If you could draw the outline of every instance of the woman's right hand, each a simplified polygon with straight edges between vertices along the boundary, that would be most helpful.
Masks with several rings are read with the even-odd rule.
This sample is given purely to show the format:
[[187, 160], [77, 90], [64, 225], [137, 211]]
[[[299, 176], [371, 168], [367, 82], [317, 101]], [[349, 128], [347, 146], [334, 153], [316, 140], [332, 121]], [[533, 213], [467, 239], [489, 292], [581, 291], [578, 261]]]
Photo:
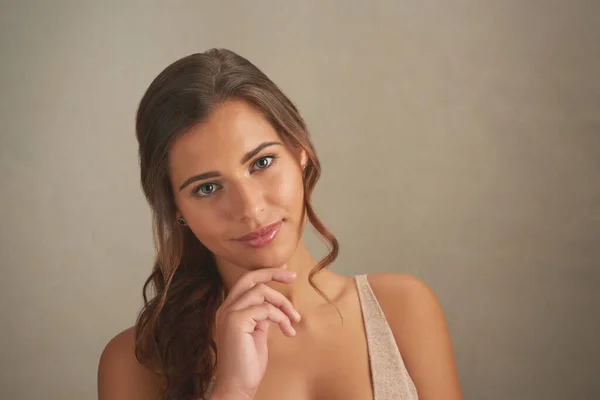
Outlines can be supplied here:
[[285, 335], [291, 337], [296, 333], [291, 323], [300, 321], [300, 316], [291, 303], [284, 295], [265, 285], [271, 281], [291, 283], [297, 276], [284, 266], [280, 268], [268, 268], [255, 270], [245, 273], [231, 289], [216, 315], [216, 338], [218, 353], [216, 379], [211, 399], [253, 399], [266, 370], [268, 355], [267, 340], [270, 323], [276, 323]]

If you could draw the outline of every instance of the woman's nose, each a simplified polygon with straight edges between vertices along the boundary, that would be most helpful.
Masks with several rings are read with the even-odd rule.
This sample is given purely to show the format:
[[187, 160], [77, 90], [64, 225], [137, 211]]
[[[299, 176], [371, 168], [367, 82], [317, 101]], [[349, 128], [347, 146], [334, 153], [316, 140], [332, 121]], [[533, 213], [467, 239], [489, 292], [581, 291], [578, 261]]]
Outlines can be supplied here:
[[240, 221], [251, 220], [260, 220], [259, 216], [264, 210], [264, 200], [262, 188], [254, 182], [244, 182], [232, 186], [230, 190], [231, 212], [233, 218]]

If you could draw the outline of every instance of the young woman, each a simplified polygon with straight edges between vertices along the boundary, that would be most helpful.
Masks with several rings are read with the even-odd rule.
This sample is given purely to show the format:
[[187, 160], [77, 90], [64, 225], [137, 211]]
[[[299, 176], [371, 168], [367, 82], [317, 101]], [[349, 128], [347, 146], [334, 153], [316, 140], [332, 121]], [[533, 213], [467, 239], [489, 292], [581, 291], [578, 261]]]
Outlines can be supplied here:
[[[326, 269], [336, 258], [339, 244], [314, 213], [310, 196], [322, 171], [305, 124], [293, 103], [255, 65], [229, 50], [213, 49], [177, 60], [158, 75], [146, 91], [139, 106], [136, 123], [143, 190], [152, 209], [157, 256], [155, 266], [144, 288], [145, 305], [134, 327], [117, 335], [107, 344], [100, 359], [98, 379], [99, 400], [200, 399], [223, 400], [310, 399], [377, 400], [406, 399], [461, 399], [453, 352], [442, 310], [432, 291], [415, 277], [399, 274], [373, 274], [345, 278]], [[320, 262], [311, 257], [301, 236], [307, 219], [330, 246], [330, 253]]]

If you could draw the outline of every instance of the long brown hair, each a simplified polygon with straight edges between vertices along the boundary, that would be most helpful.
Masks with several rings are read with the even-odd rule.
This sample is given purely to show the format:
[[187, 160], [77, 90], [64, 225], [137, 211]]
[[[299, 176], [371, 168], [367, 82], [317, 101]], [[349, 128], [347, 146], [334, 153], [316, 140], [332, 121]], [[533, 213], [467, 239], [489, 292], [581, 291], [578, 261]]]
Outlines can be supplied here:
[[151, 83], [140, 102], [137, 113], [136, 124], [142, 187], [153, 214], [153, 229], [156, 252], [156, 260], [152, 271], [143, 288], [144, 306], [139, 315], [135, 329], [136, 340], [135, 350], [138, 361], [164, 378], [163, 399], [176, 400], [203, 398], [216, 368], [215, 362], [216, 346], [212, 336], [216, 311], [222, 302], [224, 294], [223, 285], [212, 254], [187, 227], [181, 227], [176, 220], [176, 209], [168, 173], [168, 148], [178, 136], [207, 119], [213, 110], [228, 99], [242, 99], [260, 110], [286, 141], [305, 150], [308, 157], [307, 164], [303, 174], [305, 211], [309, 221], [328, 245], [329, 252], [310, 273], [310, 283], [320, 294], [313, 281], [314, 274], [330, 265], [336, 259], [339, 247], [336, 239], [325, 227], [311, 207], [311, 195], [322, 170], [304, 121], [295, 106], [261, 70], [240, 55], [225, 49], [210, 49], [203, 53], [192, 54], [176, 61], [163, 70]]

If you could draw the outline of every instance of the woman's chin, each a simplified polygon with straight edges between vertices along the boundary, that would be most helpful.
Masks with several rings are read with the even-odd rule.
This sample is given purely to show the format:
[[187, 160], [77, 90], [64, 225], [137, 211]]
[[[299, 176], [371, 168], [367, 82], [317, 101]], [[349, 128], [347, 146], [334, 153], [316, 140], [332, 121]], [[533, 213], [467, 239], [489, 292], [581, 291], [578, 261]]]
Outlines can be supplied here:
[[280, 247], [274, 247], [270, 249], [264, 248], [257, 251], [246, 252], [246, 257], [241, 261], [241, 265], [247, 265], [249, 269], [255, 269], [275, 267], [282, 267], [292, 257], [294, 249], [289, 248], [284, 248]]

